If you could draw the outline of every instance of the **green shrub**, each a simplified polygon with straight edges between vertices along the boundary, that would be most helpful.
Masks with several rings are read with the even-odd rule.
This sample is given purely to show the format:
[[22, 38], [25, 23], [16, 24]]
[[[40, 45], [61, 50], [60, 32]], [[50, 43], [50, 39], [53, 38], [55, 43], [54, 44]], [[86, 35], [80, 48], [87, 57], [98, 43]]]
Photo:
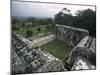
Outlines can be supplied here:
[[37, 31], [41, 31], [40, 26], [38, 29], [37, 27]]
[[33, 35], [31, 34], [33, 34], [31, 30], [27, 30], [26, 33], [26, 37], [29, 37]]

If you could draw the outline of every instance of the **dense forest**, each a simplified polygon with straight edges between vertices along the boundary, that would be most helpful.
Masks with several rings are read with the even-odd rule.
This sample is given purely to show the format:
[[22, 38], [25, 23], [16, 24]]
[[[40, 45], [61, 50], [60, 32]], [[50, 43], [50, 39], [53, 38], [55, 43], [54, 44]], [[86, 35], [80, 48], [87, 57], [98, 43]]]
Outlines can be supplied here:
[[55, 15], [55, 23], [60, 24], [62, 24], [75, 27], [81, 28], [89, 30], [90, 35], [94, 36], [95, 38], [96, 36], [96, 11], [94, 11], [90, 9], [82, 10], [78, 10], [75, 14], [75, 16], [71, 15], [73, 14], [69, 12], [71, 11], [66, 8], [63, 8], [62, 10]]

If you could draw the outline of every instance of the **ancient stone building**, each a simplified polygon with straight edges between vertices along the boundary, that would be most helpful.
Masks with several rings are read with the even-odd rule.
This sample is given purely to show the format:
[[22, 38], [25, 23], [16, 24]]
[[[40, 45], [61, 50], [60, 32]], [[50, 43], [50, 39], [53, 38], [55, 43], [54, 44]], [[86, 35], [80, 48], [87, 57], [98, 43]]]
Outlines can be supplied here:
[[68, 58], [67, 63], [69, 63], [72, 67], [71, 71], [72, 70], [78, 70], [91, 69], [95, 69], [96, 67], [96, 42], [95, 38], [90, 36], [87, 36], [85, 37], [74, 47], [69, 55], [69, 60]]
[[72, 27], [63, 25], [58, 25], [57, 23], [56, 28], [56, 38], [65, 42], [67, 46], [68, 45], [73, 47], [73, 48], [70, 53], [69, 56], [66, 61], [67, 65], [70, 65], [70, 70], [78, 70], [91, 69], [95, 69], [96, 67], [96, 40], [93, 36], [89, 36], [89, 34], [88, 30], [77, 28]]
[[[66, 63], [69, 67], [70, 65], [70, 70], [78, 70], [91, 69], [95, 69], [96, 67], [96, 39], [94, 37], [90, 36], [89, 37], [89, 32], [86, 30], [63, 25], [58, 25], [57, 23], [56, 27], [56, 31], [54, 35], [52, 33], [52, 36], [46, 36], [46, 38], [42, 37], [36, 40], [38, 45], [46, 44], [48, 42], [53, 41], [51, 40], [55, 39], [55, 35], [56, 35], [56, 39], [58, 39], [63, 41], [67, 44], [66, 45], [73, 47], [73, 48], [69, 54], [68, 58], [67, 56], [66, 59]], [[29, 40], [14, 33], [12, 33], [12, 42], [11, 59], [11, 66], [12, 74], [16, 74], [29, 73], [46, 72], [63, 71], [67, 71], [67, 67], [66, 70], [63, 64], [62, 61], [55, 57], [51, 54], [47, 52], [43, 51], [38, 47], [36, 48], [33, 42], [34, 41], [29, 41]]]
[[22, 38], [13, 33], [12, 36], [12, 44], [11, 61], [12, 59], [11, 63], [11, 67], [12, 73], [13, 75], [17, 74], [30, 73], [43, 72], [47, 72], [62, 71], [66, 71], [66, 70], [63, 65], [61, 60], [60, 60], [52, 55], [50, 53], [41, 51], [41, 49], [35, 48], [33, 48], [35, 47], [31, 45], [31, 42], [24, 38]]
[[86, 36], [90, 34], [89, 33], [88, 31], [84, 29], [76, 28], [68, 26], [56, 24], [56, 38], [65, 42], [66, 42], [66, 44], [73, 47], [78, 44], [79, 41]]

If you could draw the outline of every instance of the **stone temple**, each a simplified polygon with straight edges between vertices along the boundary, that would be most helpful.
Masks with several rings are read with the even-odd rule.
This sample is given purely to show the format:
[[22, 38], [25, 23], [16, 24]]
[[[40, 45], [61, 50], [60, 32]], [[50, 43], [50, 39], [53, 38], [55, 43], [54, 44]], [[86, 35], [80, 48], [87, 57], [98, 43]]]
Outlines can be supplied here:
[[[36, 39], [34, 45], [34, 41], [29, 41], [29, 40], [14, 33], [12, 33], [12, 39], [11, 56], [11, 70], [12, 75], [19, 74], [35, 73], [48, 72], [66, 71], [71, 70], [69, 71], [76, 70], [81, 70], [92, 69], [90, 70], [96, 69], [96, 38], [93, 38], [95, 37], [89, 35], [89, 31], [84, 29], [76, 28], [68, 26], [62, 25], [57, 24], [55, 28], [55, 34], [52, 34], [52, 36], [44, 38], [45, 37], [38, 38], [41, 40], [36, 42]], [[36, 47], [35, 44], [40, 45], [46, 44], [47, 43], [53, 40], [54, 39], [58, 39], [66, 43], [66, 45], [73, 47], [73, 48], [69, 54], [70, 55], [66, 56], [66, 61], [67, 68], [65, 68], [61, 60], [49, 53], [44, 51], [42, 51], [40, 47]]]

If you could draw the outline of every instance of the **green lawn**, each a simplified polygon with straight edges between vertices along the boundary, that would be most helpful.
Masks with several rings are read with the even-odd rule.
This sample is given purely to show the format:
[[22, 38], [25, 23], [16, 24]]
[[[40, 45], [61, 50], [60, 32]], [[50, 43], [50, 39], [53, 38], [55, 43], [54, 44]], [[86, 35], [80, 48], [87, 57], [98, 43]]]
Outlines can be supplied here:
[[41, 28], [41, 31], [38, 31], [37, 27], [27, 27], [23, 26], [25, 27], [20, 27], [19, 30], [15, 31], [16, 33], [25, 37], [26, 37], [26, 32], [27, 30], [31, 30], [32, 32], [32, 36], [28, 38], [39, 36], [37, 35], [39, 34], [44, 34], [48, 32], [49, 31], [45, 28]]
[[42, 46], [41, 45], [42, 50], [48, 51], [48, 52], [52, 54], [56, 57], [62, 60], [62, 61], [64, 65], [66, 55], [68, 55], [72, 48], [68, 46], [63, 42], [59, 40], [56, 39], [52, 41], [47, 44], [46, 44]]

